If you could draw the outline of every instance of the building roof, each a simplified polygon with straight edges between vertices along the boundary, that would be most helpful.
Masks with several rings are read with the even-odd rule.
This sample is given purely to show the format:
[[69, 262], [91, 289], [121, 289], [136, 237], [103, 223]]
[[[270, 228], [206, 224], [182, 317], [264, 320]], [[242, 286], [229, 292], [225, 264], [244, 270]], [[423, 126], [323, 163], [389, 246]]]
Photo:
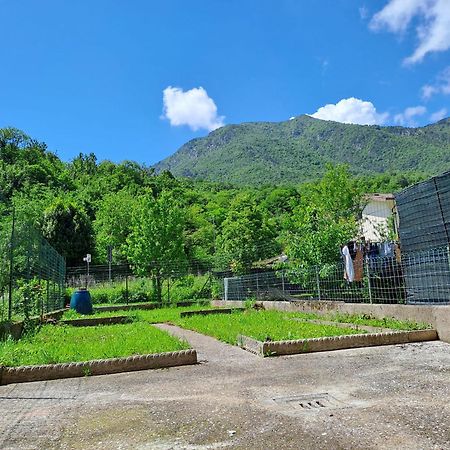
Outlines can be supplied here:
[[384, 201], [395, 200], [395, 198], [394, 194], [390, 193], [369, 193], [364, 195], [367, 200], [380, 201]]

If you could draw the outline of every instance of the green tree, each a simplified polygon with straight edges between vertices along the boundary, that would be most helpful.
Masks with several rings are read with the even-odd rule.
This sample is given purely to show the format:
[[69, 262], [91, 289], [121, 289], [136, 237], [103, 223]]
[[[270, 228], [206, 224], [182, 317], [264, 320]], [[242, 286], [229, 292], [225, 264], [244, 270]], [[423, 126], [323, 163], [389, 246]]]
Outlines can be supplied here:
[[94, 223], [94, 228], [96, 236], [96, 244], [97, 254], [101, 261], [106, 261], [107, 255], [107, 250], [109, 246], [113, 246], [113, 254], [116, 261], [123, 262], [127, 261], [127, 239], [132, 229], [132, 224], [130, 218], [132, 216], [137, 204], [135, 197], [132, 193], [127, 190], [122, 190], [117, 193], [113, 193], [105, 195], [100, 203]]
[[280, 250], [278, 245], [275, 240], [275, 234], [273, 226], [268, 219], [264, 216], [254, 200], [249, 194], [242, 194], [237, 196], [231, 204], [226, 219], [223, 221], [221, 234], [218, 238], [218, 258], [229, 264], [232, 271], [237, 274], [241, 274], [247, 272], [253, 263], [259, 259], [276, 255]]
[[94, 249], [93, 231], [91, 221], [85, 212], [72, 202], [68, 202], [59, 198], [45, 210], [42, 223], [42, 231], [44, 236], [49, 242], [60, 254], [66, 258], [66, 262], [68, 266], [82, 264], [83, 258], [87, 253], [92, 253]]
[[289, 220], [286, 240], [286, 250], [292, 264], [296, 267], [306, 269], [312, 266], [324, 266], [335, 263], [339, 258], [340, 246], [357, 235], [358, 227], [358, 221], [362, 208], [362, 193], [360, 187], [351, 176], [346, 166], [328, 166], [327, 172], [319, 182], [305, 185], [302, 190], [301, 200]]
[[183, 233], [185, 220], [183, 209], [170, 192], [162, 192], [156, 199], [152, 193], [148, 193], [140, 198], [132, 216], [132, 228], [127, 240], [128, 246], [128, 258], [132, 263], [137, 274], [141, 276], [148, 276], [152, 277], [155, 298], [158, 302], [162, 302], [162, 283], [164, 279], [170, 277], [173, 271], [181, 271], [186, 262]]

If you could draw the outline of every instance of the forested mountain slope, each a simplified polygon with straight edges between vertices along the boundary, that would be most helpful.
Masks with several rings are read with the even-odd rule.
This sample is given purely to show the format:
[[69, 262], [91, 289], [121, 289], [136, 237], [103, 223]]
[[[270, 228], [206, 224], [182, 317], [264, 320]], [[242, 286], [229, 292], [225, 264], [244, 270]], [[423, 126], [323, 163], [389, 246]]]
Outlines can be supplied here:
[[305, 115], [283, 122], [273, 123], [267, 122], [245, 123], [238, 125], [227, 125], [212, 132], [206, 137], [194, 139], [185, 144], [173, 155], [154, 166], [157, 172], [169, 170], [173, 175], [240, 184], [276, 184], [297, 183], [317, 178], [325, 172], [326, 163], [344, 163], [349, 165], [352, 173], [359, 175], [368, 175], [389, 172], [420, 172], [432, 175], [450, 169], [450, 119], [445, 119], [435, 124], [417, 128], [371, 126], [348, 124], [320, 120]]

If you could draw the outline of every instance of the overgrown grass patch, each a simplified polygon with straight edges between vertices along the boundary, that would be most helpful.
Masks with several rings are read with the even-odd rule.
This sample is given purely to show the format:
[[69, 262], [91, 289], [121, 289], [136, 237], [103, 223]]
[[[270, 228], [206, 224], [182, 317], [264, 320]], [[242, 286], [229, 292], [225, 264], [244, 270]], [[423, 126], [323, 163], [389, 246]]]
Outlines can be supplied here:
[[213, 308], [210, 306], [197, 305], [193, 305], [188, 307], [176, 307], [162, 308], [150, 310], [138, 310], [134, 311], [138, 319], [151, 323], [160, 323], [171, 322], [175, 323], [180, 317], [180, 313], [186, 311], [197, 311], [211, 309]]
[[85, 327], [78, 327], [45, 325], [33, 334], [27, 335], [18, 341], [8, 340], [0, 343], [0, 365], [11, 366], [47, 364], [84, 361], [99, 359], [122, 357], [133, 355], [148, 354], [182, 350], [190, 348], [188, 344], [144, 322], [136, 322], [130, 324], [105, 326]]
[[406, 320], [399, 320], [392, 317], [379, 319], [366, 314], [358, 314], [338, 313], [340, 312], [322, 315], [314, 313], [296, 312], [285, 312], [285, 317], [307, 320], [320, 320], [341, 323], [345, 323], [391, 329], [396, 330], [408, 331], [426, 329], [430, 329], [431, 325], [424, 323], [418, 323]]
[[152, 309], [139, 309], [137, 306], [136, 309], [126, 310], [102, 311], [95, 311], [95, 308], [93, 314], [87, 315], [80, 314], [71, 309], [66, 311], [63, 315], [61, 320], [83, 319], [125, 316], [131, 317], [134, 321], [144, 321], [152, 323], [160, 323], [169, 322], [180, 317], [180, 313], [186, 311], [195, 311], [209, 309], [213, 308], [208, 304], [192, 304], [191, 306], [181, 307], [177, 307], [176, 305]]
[[279, 311], [255, 311], [250, 310], [243, 312], [238, 312], [227, 315], [217, 314], [202, 316], [192, 316], [173, 320], [177, 325], [189, 329], [211, 336], [228, 343], [233, 344], [237, 344], [237, 336], [240, 334], [248, 336], [261, 341], [271, 340], [275, 341], [280, 340], [287, 340], [302, 339], [344, 335], [361, 333], [362, 332], [351, 328], [344, 328], [336, 326], [313, 324], [314, 323], [285, 320], [287, 314]]
[[424, 323], [418, 323], [406, 320], [399, 320], [392, 317], [390, 318], [386, 318], [378, 319], [365, 314], [353, 315], [342, 313], [336, 313], [324, 317], [324, 319], [341, 323], [349, 323], [368, 326], [393, 329], [394, 330], [401, 330], [408, 331], [426, 329], [430, 329], [431, 325]]
[[124, 316], [129, 317], [137, 322], [138, 318], [137, 310], [129, 310], [103, 311], [95, 312], [92, 314], [79, 314], [74, 310], [70, 309], [65, 312], [61, 318], [64, 322], [66, 320], [89, 319], [106, 318], [111, 317]]

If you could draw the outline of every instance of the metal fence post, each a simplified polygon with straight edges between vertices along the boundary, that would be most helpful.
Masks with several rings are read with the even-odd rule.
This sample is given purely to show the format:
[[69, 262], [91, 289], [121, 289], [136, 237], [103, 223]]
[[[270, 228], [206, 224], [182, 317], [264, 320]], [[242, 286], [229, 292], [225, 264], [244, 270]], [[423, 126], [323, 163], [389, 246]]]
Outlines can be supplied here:
[[318, 266], [315, 266], [315, 273], [316, 279], [317, 293], [318, 299], [320, 302], [321, 298], [320, 284], [319, 273]]
[[372, 292], [370, 278], [370, 273], [368, 259], [367, 257], [365, 260], [366, 272], [366, 274], [368, 282], [368, 289], [369, 297], [369, 301], [372, 305], [373, 302], [372, 297]]
[[282, 290], [284, 294], [285, 291], [285, 283], [284, 272], [281, 273], [282, 285]]
[[259, 296], [259, 282], [258, 273], [256, 273], [256, 298], [260, 297]]
[[12, 317], [12, 303], [13, 281], [14, 259], [14, 243], [15, 221], [15, 209], [13, 206], [12, 213], [12, 224], [10, 242], [10, 266], [9, 281], [8, 304], [8, 321], [11, 321]]
[[128, 306], [129, 300], [128, 283], [128, 274], [127, 272], [125, 280], [126, 284], [126, 290], [125, 288], [126, 298], [126, 303]]

